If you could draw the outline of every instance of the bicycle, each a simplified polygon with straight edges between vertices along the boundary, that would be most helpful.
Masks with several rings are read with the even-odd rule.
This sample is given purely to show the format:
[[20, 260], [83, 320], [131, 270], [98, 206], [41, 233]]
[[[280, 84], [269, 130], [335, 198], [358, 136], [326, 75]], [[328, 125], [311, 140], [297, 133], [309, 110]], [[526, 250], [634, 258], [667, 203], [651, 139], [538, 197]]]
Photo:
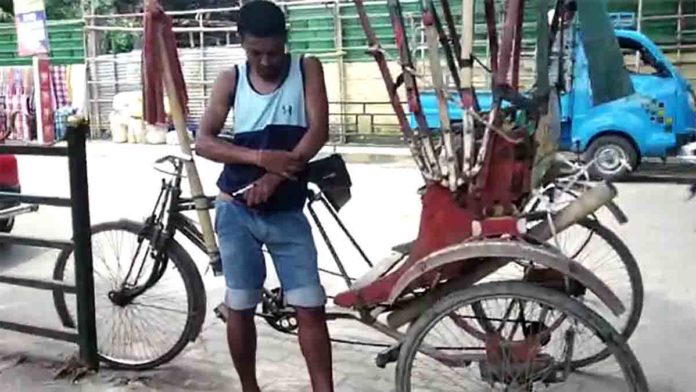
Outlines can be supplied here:
[[[596, 162], [596, 159], [584, 163], [578, 158], [574, 161], [558, 153], [556, 157], [555, 170], [560, 174], [555, 179], [534, 192], [524, 208], [524, 213], [530, 213], [541, 210], [547, 211], [556, 212], [578, 198], [580, 194], [591, 188], [592, 181], [591, 179], [590, 170]], [[625, 214], [621, 209], [614, 201], [611, 201], [605, 206], [619, 224], [625, 224], [629, 221]], [[627, 167], [631, 170], [628, 162], [623, 161], [622, 165]], [[598, 219], [596, 214], [592, 214], [592, 219]]]

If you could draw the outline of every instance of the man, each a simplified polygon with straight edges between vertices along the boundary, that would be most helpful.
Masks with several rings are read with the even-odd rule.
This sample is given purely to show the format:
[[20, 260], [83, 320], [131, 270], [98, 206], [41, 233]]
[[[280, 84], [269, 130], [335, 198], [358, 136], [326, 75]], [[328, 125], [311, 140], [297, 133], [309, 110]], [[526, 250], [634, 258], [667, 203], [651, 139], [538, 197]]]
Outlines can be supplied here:
[[[577, 9], [577, 5], [575, 0], [564, 1], [564, 3], [561, 7], [561, 24], [555, 38], [551, 54], [550, 72], [550, 79], [551, 85], [557, 85], [560, 89], [564, 91], [569, 88], [572, 79], [573, 65], [573, 52], [575, 36], [574, 35], [573, 25]], [[563, 79], [559, 78], [560, 65], [561, 43], [561, 38], [563, 42]], [[548, 12], [549, 23], [551, 26], [555, 13], [555, 9]]]
[[[209, 104], [201, 120], [196, 150], [199, 155], [225, 165], [217, 184], [221, 192], [216, 204], [216, 231], [218, 235], [226, 284], [225, 304], [230, 309], [227, 326], [229, 349], [244, 392], [256, 392], [260, 390], [257, 382], [255, 360], [256, 348], [255, 309], [260, 300], [266, 273], [262, 247], [266, 246], [272, 258], [288, 303], [296, 309], [299, 326], [299, 341], [308, 369], [314, 392], [333, 391], [331, 349], [324, 311], [326, 297], [319, 280], [316, 251], [310, 226], [302, 211], [307, 195], [307, 187], [301, 174], [307, 162], [316, 154], [328, 139], [328, 102], [322, 66], [317, 59], [288, 55], [285, 50], [287, 35], [285, 18], [280, 8], [268, 1], [258, 0], [247, 3], [240, 9], [238, 28], [247, 57], [247, 62], [222, 73], [215, 82]], [[234, 112], [234, 141], [230, 143], [217, 138], [232, 107]]]

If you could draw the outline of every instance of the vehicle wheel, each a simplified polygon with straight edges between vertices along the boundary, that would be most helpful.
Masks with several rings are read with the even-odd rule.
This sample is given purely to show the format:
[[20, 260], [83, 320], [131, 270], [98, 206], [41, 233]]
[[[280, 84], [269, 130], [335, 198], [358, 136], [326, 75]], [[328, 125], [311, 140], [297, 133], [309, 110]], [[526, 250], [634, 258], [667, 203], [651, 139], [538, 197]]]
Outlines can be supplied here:
[[610, 135], [601, 137], [592, 142], [585, 154], [585, 161], [588, 162], [595, 160], [595, 164], [590, 169], [590, 174], [594, 179], [617, 180], [625, 178], [629, 173], [629, 169], [622, 164], [622, 161], [626, 161], [634, 171], [638, 167], [639, 161], [638, 153], [632, 144], [624, 137]]
[[[143, 236], [144, 225], [136, 222], [120, 221], [96, 225], [92, 229], [92, 239], [98, 350], [101, 361], [115, 368], [129, 370], [145, 370], [154, 368], [170, 361], [184, 349], [187, 344], [198, 336], [205, 318], [206, 308], [206, 295], [200, 274], [189, 254], [177, 242], [171, 241], [166, 250], [163, 273], [156, 283], [131, 300], [119, 299], [125, 288], [142, 287], [155, 270], [155, 261], [149, 238]], [[76, 305], [74, 298], [67, 302], [63, 291], [53, 291], [54, 304], [59, 317], [66, 327], [75, 328]], [[74, 284], [74, 259], [71, 250], [61, 252], [54, 269], [53, 279]]]
[[[640, 365], [627, 343], [604, 319], [583, 304], [560, 292], [524, 282], [493, 282], [458, 291], [440, 300], [417, 320], [409, 330], [400, 350], [395, 379], [397, 392], [426, 391], [480, 390], [509, 391], [566, 390], [619, 391], [647, 392], [648, 385]], [[590, 340], [605, 345], [613, 362], [586, 368], [581, 372], [572, 372], [571, 360]], [[479, 319], [473, 310], [476, 304], [486, 309], [488, 323], [495, 326], [495, 331], [487, 331], [484, 342], [459, 325], [471, 325], [471, 321]], [[550, 385], [564, 383], [556, 389]], [[514, 302], [516, 311], [509, 311]]]
[[[642, 276], [639, 265], [625, 243], [611, 230], [594, 219], [586, 218], [557, 235], [557, 240], [560, 250], [565, 256], [574, 260], [592, 272], [614, 292], [626, 307], [625, 313], [617, 318], [594, 293], [588, 291], [578, 299], [606, 320], [627, 340], [631, 337], [638, 325], [642, 314], [644, 299], [644, 290]], [[494, 281], [507, 280], [521, 280], [525, 278], [527, 264], [512, 263], [485, 279]], [[572, 364], [573, 368], [581, 368], [603, 360], [608, 357], [609, 353], [604, 346], [596, 346], [593, 353], [589, 348], [584, 352], [587, 356], [574, 358]], [[541, 211], [527, 216], [529, 228], [543, 220], [546, 214]], [[555, 242], [552, 240], [548, 242], [555, 246]]]

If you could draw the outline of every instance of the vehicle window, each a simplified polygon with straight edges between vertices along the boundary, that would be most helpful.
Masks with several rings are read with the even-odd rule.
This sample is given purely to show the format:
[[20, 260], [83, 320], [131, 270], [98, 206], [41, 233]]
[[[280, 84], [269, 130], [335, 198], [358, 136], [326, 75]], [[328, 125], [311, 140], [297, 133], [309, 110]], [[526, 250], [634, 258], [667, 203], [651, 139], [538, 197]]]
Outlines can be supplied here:
[[619, 42], [624, 59], [624, 64], [627, 70], [633, 74], [650, 75], [660, 76], [664, 71], [652, 54], [638, 43], [634, 41], [625, 39], [620, 39]]
[[647, 75], [654, 75], [658, 74], [658, 68], [654, 61], [651, 60], [650, 56], [645, 55], [645, 53], [639, 50], [627, 49], [622, 49], [622, 54], [623, 52], [625, 66], [631, 73]]

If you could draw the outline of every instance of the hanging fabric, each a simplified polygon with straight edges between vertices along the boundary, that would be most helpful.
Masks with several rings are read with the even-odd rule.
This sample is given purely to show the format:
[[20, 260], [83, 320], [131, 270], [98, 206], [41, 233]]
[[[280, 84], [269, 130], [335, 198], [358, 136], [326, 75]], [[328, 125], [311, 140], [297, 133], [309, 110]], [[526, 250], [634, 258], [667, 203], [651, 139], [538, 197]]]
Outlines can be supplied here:
[[82, 64], [75, 64], [67, 67], [69, 100], [72, 106], [79, 110], [82, 113], [86, 112], [88, 108], [87, 99], [87, 76], [86, 65]]
[[58, 65], [53, 65], [51, 69], [52, 78], [51, 83], [51, 88], [53, 96], [53, 109], [55, 110], [62, 107], [70, 105], [69, 97], [66, 66]]
[[[172, 30], [172, 19], [164, 11], [157, 1], [154, 1], [144, 16], [144, 41], [142, 55], [142, 77], [144, 94], [143, 107], [143, 117], [146, 122], [153, 125], [167, 123], [167, 118], [164, 101], [165, 91], [162, 78], [164, 72], [161, 61], [161, 57], [166, 57], [170, 63], [173, 81], [176, 86], [177, 98], [184, 111], [184, 116], [188, 115], [188, 96], [176, 45], [176, 39]], [[164, 43], [160, 47], [158, 39], [161, 35], [164, 39]]]
[[8, 114], [11, 134], [9, 138], [17, 140], [30, 140], [30, 136], [28, 132], [28, 125], [26, 119], [28, 113], [23, 81], [23, 74], [21, 69], [16, 68], [12, 68], [9, 73], [8, 82], [7, 98], [8, 104]]
[[31, 67], [5, 67], [0, 69], [0, 133], [6, 138], [12, 140], [33, 140], [36, 136], [36, 132], [35, 111], [33, 107], [33, 94], [34, 90], [33, 83], [33, 73]]
[[580, 29], [581, 39], [588, 61], [590, 72], [590, 79], [594, 104], [597, 105], [626, 97], [635, 93], [634, 87], [629, 74], [624, 65], [624, 60], [615, 34], [613, 25], [608, 14], [606, 2], [601, 0], [585, 0], [577, 2], [580, 19]]
[[7, 138], [8, 126], [7, 99], [6, 100], [7, 73], [7, 69], [3, 68], [0, 68], [0, 135], [2, 135], [1, 139]]

